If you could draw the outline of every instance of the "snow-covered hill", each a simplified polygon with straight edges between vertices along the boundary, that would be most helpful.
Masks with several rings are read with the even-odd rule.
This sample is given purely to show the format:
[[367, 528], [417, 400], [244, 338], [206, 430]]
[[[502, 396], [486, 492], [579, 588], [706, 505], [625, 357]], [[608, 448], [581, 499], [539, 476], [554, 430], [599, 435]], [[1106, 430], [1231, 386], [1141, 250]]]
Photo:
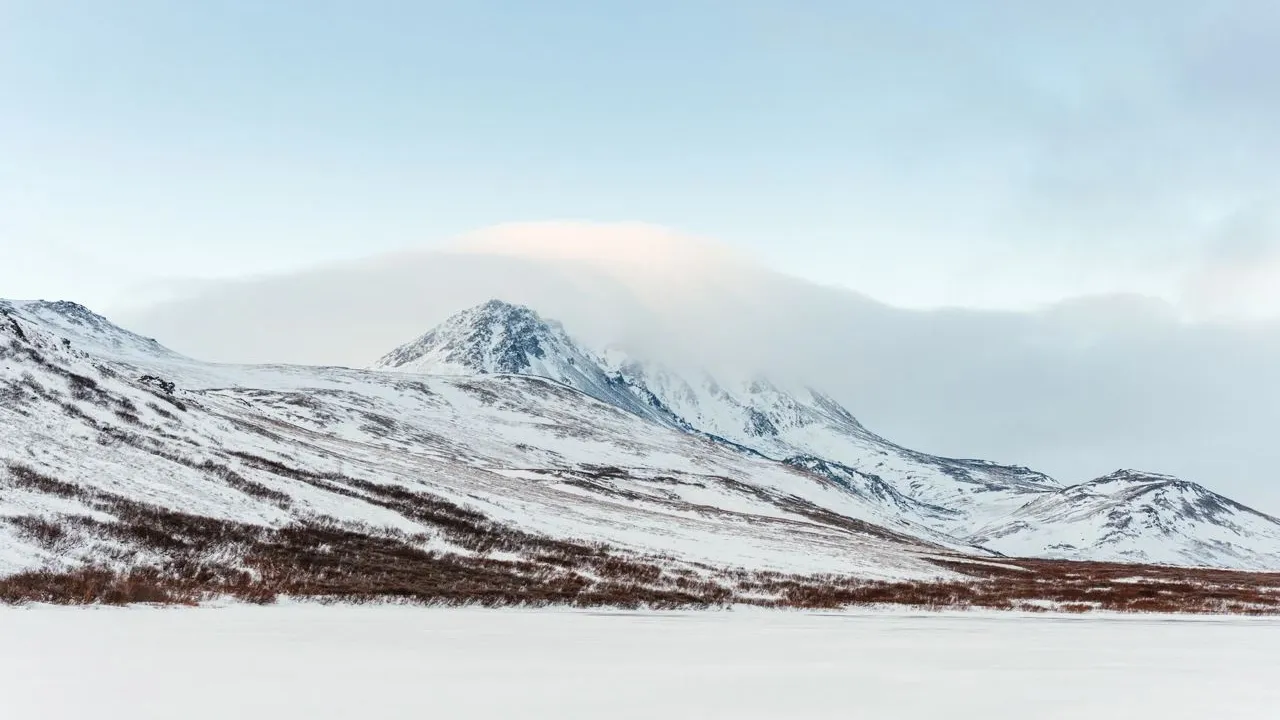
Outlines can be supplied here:
[[1280, 523], [1275, 519], [1214, 493], [1197, 484], [1169, 476], [1131, 471], [1120, 471], [1102, 478], [1044, 495], [974, 533], [970, 540], [1006, 554], [1181, 565], [1213, 564], [1232, 567], [1265, 569], [1280, 566]]
[[[1032, 469], [977, 460], [938, 457], [904, 448], [871, 432], [833, 398], [805, 386], [788, 387], [759, 376], [729, 382], [702, 371], [681, 372], [611, 349], [595, 352], [574, 341], [558, 323], [542, 319], [529, 308], [493, 301], [457, 314], [419, 340], [395, 350], [375, 366], [382, 369], [459, 374], [510, 373], [548, 377], [634, 414], [709, 437], [728, 447], [803, 469], [876, 507], [880, 522], [925, 537], [947, 536], [1014, 555], [1255, 568], [1280, 568], [1280, 521], [1213, 494], [1197, 485], [1167, 478], [1158, 487], [1123, 473], [1069, 488]], [[1173, 501], [1170, 488], [1197, 496]]]

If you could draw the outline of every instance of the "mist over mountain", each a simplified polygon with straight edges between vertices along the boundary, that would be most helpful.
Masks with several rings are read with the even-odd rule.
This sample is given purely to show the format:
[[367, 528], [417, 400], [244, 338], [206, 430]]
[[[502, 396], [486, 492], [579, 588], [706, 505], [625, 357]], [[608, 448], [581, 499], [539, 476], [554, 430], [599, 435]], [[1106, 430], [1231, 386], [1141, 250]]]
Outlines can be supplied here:
[[113, 316], [179, 351], [210, 360], [334, 364], [361, 367], [464, 308], [499, 296], [563, 321], [590, 345], [621, 345], [633, 354], [742, 376], [759, 371], [821, 387], [880, 432], [909, 446], [945, 455], [982, 457], [1036, 467], [1066, 482], [1085, 481], [1121, 467], [1139, 467], [1201, 481], [1247, 503], [1274, 507], [1280, 496], [1273, 478], [1280, 456], [1270, 430], [1280, 425], [1280, 328], [1265, 324], [1239, 325], [1187, 322], [1161, 301], [1131, 296], [1086, 298], [1030, 312], [900, 309], [841, 288], [824, 287], [752, 265], [741, 258], [664, 230], [634, 225], [555, 224], [503, 227], [444, 252], [405, 253], [285, 275], [207, 285], [185, 297]]

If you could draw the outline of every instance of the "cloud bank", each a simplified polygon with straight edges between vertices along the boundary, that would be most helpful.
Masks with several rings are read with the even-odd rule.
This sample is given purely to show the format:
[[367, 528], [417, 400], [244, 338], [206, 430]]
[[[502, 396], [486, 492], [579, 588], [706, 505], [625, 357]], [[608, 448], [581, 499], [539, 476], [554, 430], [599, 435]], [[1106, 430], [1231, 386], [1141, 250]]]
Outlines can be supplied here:
[[[118, 315], [119, 321], [189, 355], [209, 360], [362, 366], [463, 308], [494, 297], [530, 305], [592, 345], [618, 344], [668, 362], [694, 364], [725, 372], [764, 372], [823, 389], [847, 404], [869, 427], [904, 445], [927, 451], [1030, 465], [1073, 483], [1126, 466], [1179, 474], [1271, 511], [1280, 510], [1280, 444], [1273, 440], [1280, 414], [1280, 325], [1273, 321], [1234, 323], [1188, 319], [1166, 301], [1124, 295], [1084, 298], [1029, 312], [899, 309], [847, 290], [817, 285], [754, 266], [726, 250], [655, 227], [574, 224], [506, 225], [463, 240], [448, 252], [403, 253], [291, 274], [207, 285], [187, 297]], [[1241, 220], [1240, 231], [1224, 236], [1220, 252], [1187, 287], [1203, 306], [1239, 301], [1240, 278], [1265, 269], [1275, 247], [1253, 240], [1257, 225]], [[1273, 287], [1258, 279], [1260, 293]]]

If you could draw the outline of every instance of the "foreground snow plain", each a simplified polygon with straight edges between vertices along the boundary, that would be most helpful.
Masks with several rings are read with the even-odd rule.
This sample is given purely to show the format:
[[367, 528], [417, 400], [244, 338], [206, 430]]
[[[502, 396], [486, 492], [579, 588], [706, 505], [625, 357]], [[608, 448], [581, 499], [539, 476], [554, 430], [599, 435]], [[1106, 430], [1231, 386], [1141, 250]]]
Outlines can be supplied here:
[[284, 605], [268, 607], [233, 606], [190, 609], [26, 607], [0, 610], [0, 717], [9, 718], [504, 718], [1020, 718], [1275, 718], [1280, 697], [1280, 619], [1026, 615], [1007, 613], [915, 614], [867, 611], [844, 614], [747, 611], [671, 613], [438, 609], [398, 606]]

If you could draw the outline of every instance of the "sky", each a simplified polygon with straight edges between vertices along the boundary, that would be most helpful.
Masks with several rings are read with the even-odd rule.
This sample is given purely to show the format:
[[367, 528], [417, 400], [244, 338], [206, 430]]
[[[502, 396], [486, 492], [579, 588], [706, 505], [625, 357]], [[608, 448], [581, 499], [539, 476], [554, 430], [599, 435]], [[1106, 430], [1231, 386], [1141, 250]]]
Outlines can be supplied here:
[[[921, 450], [1026, 463], [1076, 482], [1123, 466], [1178, 473], [1280, 509], [1273, 431], [1280, 420], [1280, 82], [1280, 4], [1267, 0], [1029, 3], [1004, 0], [885, 2], [794, 0], [347, 2], [0, 1], [0, 297], [75, 299], [203, 359], [363, 364], [461, 307], [497, 294], [532, 303], [595, 340], [614, 332], [707, 359], [742, 358], [833, 391], [876, 431]], [[569, 258], [556, 238], [568, 233], [581, 241]]]
[[99, 307], [131, 307], [211, 280], [290, 272], [394, 250], [448, 246], [458, 236], [498, 223], [549, 220], [642, 221], [717, 240], [769, 267], [908, 307], [1034, 308], [1073, 296], [1123, 292], [1161, 297], [1187, 315], [1248, 320], [1280, 313], [1280, 134], [1280, 5], [1265, 0], [1042, 3], [665, 0], [653, 2], [174, 2], [143, 0], [113, 3], [0, 1], [0, 286], [6, 296], [75, 298]]

